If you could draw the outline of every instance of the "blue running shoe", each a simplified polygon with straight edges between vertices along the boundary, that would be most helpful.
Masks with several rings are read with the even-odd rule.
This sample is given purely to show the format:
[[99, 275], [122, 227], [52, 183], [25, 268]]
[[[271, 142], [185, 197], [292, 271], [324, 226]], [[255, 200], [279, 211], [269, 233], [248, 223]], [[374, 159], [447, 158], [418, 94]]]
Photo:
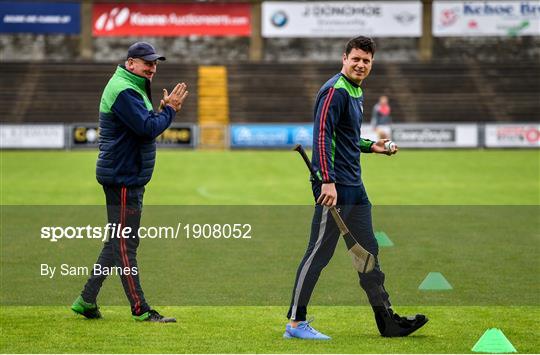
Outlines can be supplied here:
[[286, 330], [283, 336], [283, 338], [289, 339], [292, 338], [306, 339], [315, 340], [330, 340], [331, 338], [319, 332], [310, 326], [311, 321], [303, 321], [298, 324], [296, 328], [292, 327], [290, 323], [286, 325]]

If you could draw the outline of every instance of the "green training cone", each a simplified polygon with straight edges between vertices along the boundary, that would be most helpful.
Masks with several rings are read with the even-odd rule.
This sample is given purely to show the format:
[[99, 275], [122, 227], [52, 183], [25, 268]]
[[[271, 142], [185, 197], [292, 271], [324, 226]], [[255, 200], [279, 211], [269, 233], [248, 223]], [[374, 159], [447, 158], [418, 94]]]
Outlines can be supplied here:
[[421, 290], [450, 290], [454, 288], [451, 285], [441, 273], [437, 272], [430, 272], [418, 287]]
[[394, 244], [390, 239], [386, 233], [382, 231], [378, 231], [380, 232], [375, 232], [375, 237], [378, 243], [379, 247], [390, 247], [394, 246]]
[[474, 352], [491, 353], [513, 353], [517, 352], [517, 351], [501, 330], [497, 328], [491, 328], [486, 331], [480, 338], [476, 343], [471, 350]]

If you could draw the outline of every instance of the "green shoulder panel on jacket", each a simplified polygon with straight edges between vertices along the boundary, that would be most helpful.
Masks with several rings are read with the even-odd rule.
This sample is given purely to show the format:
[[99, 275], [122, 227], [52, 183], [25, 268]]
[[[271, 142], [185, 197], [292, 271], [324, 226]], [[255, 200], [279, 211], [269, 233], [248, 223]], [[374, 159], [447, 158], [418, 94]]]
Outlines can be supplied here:
[[116, 99], [121, 92], [127, 89], [132, 89], [139, 93], [143, 99], [147, 110], [153, 110], [152, 105], [146, 93], [145, 87], [146, 83], [146, 79], [132, 73], [120, 66], [118, 66], [114, 74], [109, 81], [105, 88], [101, 98], [99, 111], [103, 113], [110, 113]]
[[344, 78], [341, 76], [336, 82], [333, 87], [336, 89], [342, 88], [346, 90], [351, 97], [355, 98], [359, 98], [363, 95], [362, 90], [360, 87], [356, 87], [350, 83]]

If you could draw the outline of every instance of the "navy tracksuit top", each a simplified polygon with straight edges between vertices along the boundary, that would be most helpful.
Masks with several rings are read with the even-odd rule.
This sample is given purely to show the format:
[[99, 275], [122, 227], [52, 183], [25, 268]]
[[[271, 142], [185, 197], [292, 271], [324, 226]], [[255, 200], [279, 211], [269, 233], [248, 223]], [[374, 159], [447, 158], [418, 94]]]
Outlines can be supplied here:
[[362, 185], [361, 177], [360, 152], [370, 153], [373, 141], [361, 138], [361, 127], [363, 115], [363, 93], [361, 88], [342, 73], [338, 73], [325, 83], [318, 92], [315, 105], [314, 119], [313, 148], [312, 162], [320, 180], [324, 182], [332, 182], [349, 186], [358, 186]]
[[123, 66], [119, 66], [105, 88], [101, 98], [99, 118], [99, 154], [96, 167], [96, 176], [99, 183], [108, 186], [145, 186], [150, 180], [155, 166], [156, 146], [155, 139], [170, 125], [176, 113], [174, 109], [168, 106], [158, 113], [153, 111], [150, 90], [150, 81], [129, 71]]

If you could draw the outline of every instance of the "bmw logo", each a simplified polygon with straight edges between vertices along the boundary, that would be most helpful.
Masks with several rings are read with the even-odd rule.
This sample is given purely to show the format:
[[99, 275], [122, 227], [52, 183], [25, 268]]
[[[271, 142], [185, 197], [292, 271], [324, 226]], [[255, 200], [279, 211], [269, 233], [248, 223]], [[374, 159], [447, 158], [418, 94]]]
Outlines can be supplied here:
[[277, 27], [281, 27], [285, 26], [288, 21], [288, 19], [287, 14], [283, 11], [278, 11], [272, 15], [271, 20], [272, 24]]

